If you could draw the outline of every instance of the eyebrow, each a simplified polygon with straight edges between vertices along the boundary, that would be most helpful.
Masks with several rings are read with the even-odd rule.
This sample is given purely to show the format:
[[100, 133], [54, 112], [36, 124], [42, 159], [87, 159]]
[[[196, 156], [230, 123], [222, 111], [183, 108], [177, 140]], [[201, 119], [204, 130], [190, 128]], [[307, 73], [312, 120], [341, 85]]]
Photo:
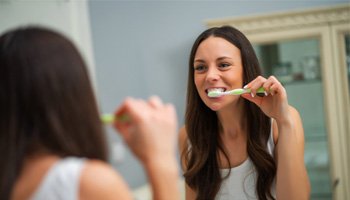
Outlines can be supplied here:
[[[233, 58], [225, 56], [217, 58], [217, 60], [222, 61], [220, 60], [229, 59], [233, 59]], [[204, 63], [206, 62], [202, 59], [195, 59], [194, 62], [199, 62]]]
[[205, 63], [205, 61], [201, 59], [195, 59], [194, 62], [198, 62]]
[[232, 59], [231, 57], [223, 56], [224, 57], [219, 57], [217, 60]]

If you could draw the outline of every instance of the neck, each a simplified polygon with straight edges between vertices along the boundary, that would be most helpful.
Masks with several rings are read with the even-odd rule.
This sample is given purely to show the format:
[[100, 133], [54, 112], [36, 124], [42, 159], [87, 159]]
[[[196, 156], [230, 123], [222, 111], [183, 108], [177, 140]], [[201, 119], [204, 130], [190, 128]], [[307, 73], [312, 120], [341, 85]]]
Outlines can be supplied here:
[[243, 100], [239, 100], [238, 102], [222, 109], [223, 110], [217, 111], [218, 120], [219, 120], [220, 133], [223, 137], [236, 138], [242, 136], [244, 136], [246, 131], [246, 122], [244, 116], [245, 116], [244, 109], [244, 104]]

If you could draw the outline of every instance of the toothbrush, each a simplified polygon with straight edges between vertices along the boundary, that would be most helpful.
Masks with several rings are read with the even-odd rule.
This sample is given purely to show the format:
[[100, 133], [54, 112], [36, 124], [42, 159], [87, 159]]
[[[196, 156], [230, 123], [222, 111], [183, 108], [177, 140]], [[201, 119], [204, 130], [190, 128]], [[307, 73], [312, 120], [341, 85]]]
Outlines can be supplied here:
[[101, 117], [101, 121], [105, 124], [110, 124], [114, 122], [115, 121], [126, 122], [130, 120], [128, 116], [126, 115], [115, 116], [114, 114], [103, 114]]
[[[242, 89], [238, 88], [240, 89], [235, 89], [228, 91], [223, 92], [219, 91], [210, 91], [208, 94], [209, 97], [218, 97], [226, 95], [239, 95], [247, 93], [250, 93], [251, 91], [251, 89], [247, 88], [249, 89]], [[265, 93], [264, 87], [263, 89], [262, 87], [260, 88], [255, 92], [260, 93]]]

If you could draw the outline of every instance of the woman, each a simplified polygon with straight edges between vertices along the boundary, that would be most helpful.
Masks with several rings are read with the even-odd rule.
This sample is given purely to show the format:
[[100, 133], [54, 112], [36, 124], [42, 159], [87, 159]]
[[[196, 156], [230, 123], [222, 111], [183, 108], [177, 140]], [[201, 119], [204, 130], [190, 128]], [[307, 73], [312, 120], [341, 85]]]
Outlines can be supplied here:
[[[249, 41], [241, 32], [231, 26], [211, 28], [200, 34], [193, 45], [190, 55], [185, 125], [180, 131], [179, 142], [182, 153], [182, 161], [186, 186], [186, 199], [279, 199], [308, 199], [310, 191], [308, 178], [303, 159], [304, 147], [304, 136], [301, 119], [297, 111], [288, 104], [286, 91], [279, 81], [273, 76], [266, 78], [262, 77], [257, 58]], [[248, 94], [213, 97], [208, 97], [208, 92], [214, 91], [219, 92], [226, 91], [243, 87], [252, 91]], [[265, 90], [264, 94], [258, 96], [256, 92], [261, 86]]]
[[[4, 200], [11, 199], [55, 200], [96, 199], [132, 199], [131, 193], [121, 176], [107, 163], [107, 149], [105, 137], [98, 110], [86, 67], [81, 56], [73, 44], [63, 36], [53, 31], [37, 27], [27, 27], [9, 31], [0, 36], [0, 150], [2, 154], [0, 161], [0, 199]], [[152, 97], [148, 102], [127, 98], [115, 115], [129, 115], [129, 122], [118, 122], [114, 124], [121, 134], [125, 141], [143, 165], [151, 183], [155, 199], [164, 199], [170, 197], [178, 200], [176, 150], [176, 114], [172, 105], [164, 105], [158, 97]]]

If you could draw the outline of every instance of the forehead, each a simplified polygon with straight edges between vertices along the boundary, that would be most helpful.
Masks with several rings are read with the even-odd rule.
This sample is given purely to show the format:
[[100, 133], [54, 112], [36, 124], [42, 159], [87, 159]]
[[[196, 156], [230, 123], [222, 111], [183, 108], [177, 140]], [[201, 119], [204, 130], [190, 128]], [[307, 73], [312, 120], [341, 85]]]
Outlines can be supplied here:
[[230, 56], [239, 54], [240, 56], [240, 51], [235, 45], [223, 38], [211, 36], [206, 39], [202, 41], [198, 47], [196, 52], [195, 57], [210, 56], [215, 56], [213, 57], [222, 56]]

